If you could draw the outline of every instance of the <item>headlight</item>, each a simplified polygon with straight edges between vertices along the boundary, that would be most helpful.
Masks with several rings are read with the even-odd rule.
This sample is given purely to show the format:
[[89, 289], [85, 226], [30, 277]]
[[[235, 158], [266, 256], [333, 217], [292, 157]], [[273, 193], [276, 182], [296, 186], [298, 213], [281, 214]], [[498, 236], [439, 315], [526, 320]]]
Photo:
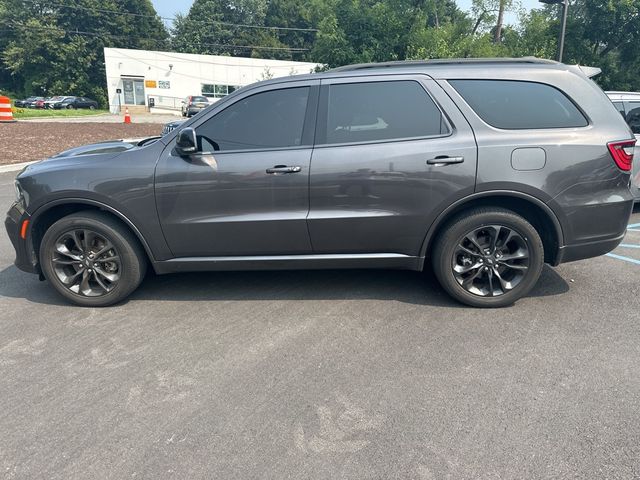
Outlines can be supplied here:
[[24, 198], [24, 195], [22, 189], [18, 180], [14, 180], [14, 186], [16, 198], [16, 202], [23, 202]]

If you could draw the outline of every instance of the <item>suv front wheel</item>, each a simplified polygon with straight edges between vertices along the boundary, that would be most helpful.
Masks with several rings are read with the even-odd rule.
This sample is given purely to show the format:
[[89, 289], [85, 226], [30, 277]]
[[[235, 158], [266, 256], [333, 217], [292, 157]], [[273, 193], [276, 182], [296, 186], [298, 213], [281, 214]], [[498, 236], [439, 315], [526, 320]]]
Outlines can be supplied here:
[[474, 307], [502, 307], [510, 305], [528, 293], [538, 281], [544, 262], [544, 249], [540, 236], [534, 227], [523, 217], [509, 210], [497, 208], [478, 208], [464, 212], [455, 218], [445, 227], [436, 240], [433, 251], [432, 262], [435, 274], [442, 286], [452, 297], [461, 302]]
[[107, 306], [119, 302], [131, 294], [141, 282], [146, 272], [146, 260], [144, 252], [133, 234], [117, 220], [103, 212], [83, 211], [65, 217], [57, 221], [45, 232], [39, 251], [40, 263], [44, 276], [61, 295], [79, 305], [91, 307]]

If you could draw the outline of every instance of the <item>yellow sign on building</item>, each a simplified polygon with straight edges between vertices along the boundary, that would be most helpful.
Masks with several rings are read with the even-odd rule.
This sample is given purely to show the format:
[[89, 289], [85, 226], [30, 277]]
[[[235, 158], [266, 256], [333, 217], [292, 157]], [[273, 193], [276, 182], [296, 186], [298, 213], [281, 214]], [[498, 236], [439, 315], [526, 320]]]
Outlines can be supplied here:
[[145, 80], [145, 87], [148, 88], [157, 88], [157, 82], [154, 80]]

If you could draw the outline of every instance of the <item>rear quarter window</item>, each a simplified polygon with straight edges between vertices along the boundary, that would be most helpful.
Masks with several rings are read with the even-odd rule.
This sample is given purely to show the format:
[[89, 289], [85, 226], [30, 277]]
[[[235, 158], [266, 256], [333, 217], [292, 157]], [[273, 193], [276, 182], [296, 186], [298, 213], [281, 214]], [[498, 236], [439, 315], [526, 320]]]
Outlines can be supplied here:
[[449, 82], [483, 121], [496, 128], [513, 130], [524, 129], [547, 129], [584, 127], [588, 125], [587, 119], [571, 100], [561, 91], [549, 85], [534, 82], [499, 80], [449, 80]]

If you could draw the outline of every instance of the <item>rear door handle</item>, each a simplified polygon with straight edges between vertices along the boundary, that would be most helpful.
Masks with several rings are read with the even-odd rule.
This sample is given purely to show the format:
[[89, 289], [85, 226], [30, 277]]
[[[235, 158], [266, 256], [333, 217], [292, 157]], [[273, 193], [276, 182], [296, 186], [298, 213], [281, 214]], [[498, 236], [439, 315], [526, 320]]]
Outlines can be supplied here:
[[297, 173], [299, 172], [303, 169], [299, 166], [291, 166], [281, 165], [277, 165], [271, 168], [267, 168], [266, 171], [267, 174], [276, 174]]
[[427, 160], [427, 164], [429, 165], [442, 166], [452, 164], [459, 164], [464, 162], [464, 157], [460, 156], [455, 157], [443, 156], [438, 156], [434, 158]]

